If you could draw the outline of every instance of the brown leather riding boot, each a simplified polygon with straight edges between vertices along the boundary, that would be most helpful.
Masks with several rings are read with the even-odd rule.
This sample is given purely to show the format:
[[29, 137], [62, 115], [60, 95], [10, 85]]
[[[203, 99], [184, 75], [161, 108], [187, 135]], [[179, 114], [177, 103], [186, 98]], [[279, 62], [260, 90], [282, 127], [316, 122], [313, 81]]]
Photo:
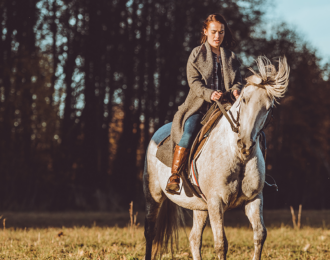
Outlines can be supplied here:
[[180, 182], [180, 177], [178, 173], [181, 167], [186, 161], [188, 157], [189, 153], [189, 149], [176, 145], [173, 157], [172, 168], [171, 172], [172, 174], [169, 179], [168, 183], [166, 187], [166, 191], [171, 192], [177, 192], [180, 188], [179, 184]]

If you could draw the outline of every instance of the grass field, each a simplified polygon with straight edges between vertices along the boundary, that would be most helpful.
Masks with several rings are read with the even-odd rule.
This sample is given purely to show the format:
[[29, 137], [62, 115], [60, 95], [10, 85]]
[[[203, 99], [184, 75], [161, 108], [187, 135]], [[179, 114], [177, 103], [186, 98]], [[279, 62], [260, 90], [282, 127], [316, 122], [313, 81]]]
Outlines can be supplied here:
[[[5, 225], [0, 232], [0, 259], [139, 259], [143, 259], [144, 253], [144, 247], [143, 227], [138, 227], [133, 233], [128, 225], [129, 219], [128, 213], [10, 213], [0, 213], [5, 221]], [[302, 229], [294, 230], [290, 222], [291, 216], [289, 211], [265, 211], [265, 221], [268, 228], [268, 235], [263, 252], [263, 259], [330, 259], [330, 231], [327, 223], [330, 223], [330, 211], [307, 211], [302, 214]], [[226, 233], [229, 245], [228, 259], [252, 259], [253, 249], [253, 233], [242, 212], [235, 211], [226, 213]], [[204, 259], [216, 259], [214, 254], [212, 233], [209, 226], [204, 231], [202, 253]], [[191, 259], [188, 240], [182, 229], [179, 248], [174, 255], [176, 259]], [[191, 221], [188, 216], [186, 232], [189, 236]], [[143, 214], [137, 220], [143, 224]], [[171, 259], [171, 255], [165, 255], [163, 259]]]

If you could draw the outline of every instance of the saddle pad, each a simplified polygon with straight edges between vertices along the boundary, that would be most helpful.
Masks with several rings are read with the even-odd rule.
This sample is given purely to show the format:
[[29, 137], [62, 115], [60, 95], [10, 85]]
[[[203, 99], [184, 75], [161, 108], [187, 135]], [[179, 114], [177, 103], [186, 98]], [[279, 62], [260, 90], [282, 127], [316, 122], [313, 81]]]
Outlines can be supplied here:
[[190, 180], [193, 186], [196, 191], [205, 202], [207, 201], [206, 197], [205, 196], [201, 190], [200, 185], [199, 187], [199, 182], [198, 180], [199, 178], [196, 166], [196, 161], [194, 160], [192, 160], [191, 165], [191, 173], [189, 177]]
[[163, 163], [168, 167], [172, 167], [173, 155], [173, 151], [171, 151], [172, 148], [170, 135], [169, 135], [157, 145], [157, 149], [158, 147], [156, 154], [157, 159], [161, 161]]

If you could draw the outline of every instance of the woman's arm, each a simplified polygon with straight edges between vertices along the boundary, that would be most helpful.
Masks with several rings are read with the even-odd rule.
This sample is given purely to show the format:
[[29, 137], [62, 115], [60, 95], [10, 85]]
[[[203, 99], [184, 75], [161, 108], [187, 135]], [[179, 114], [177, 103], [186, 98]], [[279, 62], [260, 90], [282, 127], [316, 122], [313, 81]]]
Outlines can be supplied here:
[[240, 71], [240, 63], [236, 55], [237, 54], [231, 53], [235, 56], [234, 57], [232, 65], [232, 68], [235, 69], [236, 69], [235, 74], [235, 79], [234, 79], [232, 87], [230, 89], [232, 93], [236, 90], [239, 92], [240, 92], [243, 86], [242, 81], [242, 79]]
[[202, 98], [206, 101], [211, 103], [211, 95], [215, 91], [211, 89], [206, 87], [204, 80], [203, 81], [202, 76], [197, 69], [193, 66], [192, 61], [194, 59], [195, 55], [194, 55], [197, 50], [198, 49], [194, 49], [190, 55], [187, 65], [187, 77], [189, 86], [198, 97]]
[[243, 88], [242, 79], [240, 71], [240, 63], [235, 53], [232, 52], [232, 53], [234, 57], [233, 61], [232, 68], [236, 68], [235, 72], [235, 76], [232, 87], [230, 89], [233, 96], [236, 100], [239, 96], [242, 88]]

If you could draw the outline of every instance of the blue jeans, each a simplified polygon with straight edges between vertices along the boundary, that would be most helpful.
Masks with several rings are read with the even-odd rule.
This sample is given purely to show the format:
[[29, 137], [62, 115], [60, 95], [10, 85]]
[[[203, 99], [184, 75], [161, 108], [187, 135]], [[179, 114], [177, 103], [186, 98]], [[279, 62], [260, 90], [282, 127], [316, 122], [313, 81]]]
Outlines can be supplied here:
[[187, 119], [184, 125], [184, 132], [180, 141], [178, 145], [185, 148], [190, 148], [192, 145], [195, 137], [202, 126], [200, 123], [201, 120], [203, 116], [201, 113], [198, 113], [194, 114]]

